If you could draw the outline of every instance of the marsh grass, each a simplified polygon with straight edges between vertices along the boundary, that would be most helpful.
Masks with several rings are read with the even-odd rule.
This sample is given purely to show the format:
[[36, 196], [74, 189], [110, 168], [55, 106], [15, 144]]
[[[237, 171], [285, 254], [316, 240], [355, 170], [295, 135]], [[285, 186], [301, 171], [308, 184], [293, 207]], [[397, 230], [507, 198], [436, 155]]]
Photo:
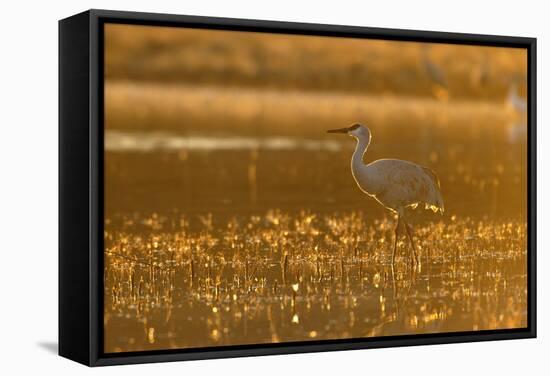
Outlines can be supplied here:
[[349, 338], [387, 335], [512, 328], [526, 326], [526, 226], [518, 223], [450, 217], [416, 229], [417, 243], [420, 249], [421, 269], [415, 271], [410, 267], [409, 249], [404, 237], [399, 243], [399, 254], [394, 275], [389, 264], [394, 222], [389, 218], [373, 221], [360, 212], [321, 214], [309, 212], [289, 213], [278, 210], [270, 210], [262, 215], [236, 216], [219, 223], [214, 217], [198, 218], [132, 215], [111, 219], [105, 229], [105, 343], [107, 352], [323, 339]]

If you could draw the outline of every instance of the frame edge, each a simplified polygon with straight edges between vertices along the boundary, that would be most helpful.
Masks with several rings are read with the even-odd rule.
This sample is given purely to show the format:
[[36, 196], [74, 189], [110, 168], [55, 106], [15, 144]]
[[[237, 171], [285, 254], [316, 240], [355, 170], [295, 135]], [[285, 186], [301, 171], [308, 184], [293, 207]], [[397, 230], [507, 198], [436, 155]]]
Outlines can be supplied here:
[[[261, 21], [257, 20], [116, 11], [93, 9], [60, 21], [60, 76], [59, 80], [60, 92], [60, 157], [59, 161], [60, 175], [60, 260], [60, 280], [59, 354], [89, 366], [95, 366], [235, 357], [376, 348], [421, 345], [531, 338], [536, 338], [536, 38], [495, 36], [472, 34], [330, 25], [276, 21]], [[147, 22], [154, 21], [173, 24], [184, 23], [198, 26], [211, 23], [225, 29], [234, 26], [275, 30], [279, 32], [295, 31], [318, 34], [320, 29], [342, 35], [349, 33], [362, 37], [393, 39], [401, 40], [405, 37], [420, 41], [439, 43], [485, 44], [527, 48], [530, 54], [529, 67], [529, 178], [530, 258], [529, 293], [529, 326], [521, 331], [502, 333], [445, 333], [446, 337], [440, 336], [421, 338], [382, 338], [377, 342], [363, 343], [289, 344], [283, 347], [257, 347], [253, 349], [225, 349], [157, 354], [121, 354], [115, 357], [105, 356], [100, 352], [99, 335], [102, 320], [99, 301], [103, 295], [99, 290], [98, 259], [99, 234], [97, 223], [102, 210], [98, 208], [97, 194], [101, 187], [98, 167], [101, 151], [99, 113], [101, 96], [98, 92], [99, 68], [101, 57], [99, 49], [99, 20], [112, 18]], [[89, 305], [85, 310], [72, 311], [73, 315], [90, 319], [86, 323], [87, 336], [85, 356], [73, 354], [67, 351], [65, 345], [69, 339], [64, 332], [64, 340], [61, 333], [66, 330], [67, 325], [62, 329], [62, 300], [66, 302], [66, 294], [77, 289], [73, 286], [65, 288], [62, 284], [62, 253], [67, 258], [67, 247], [62, 245], [63, 232], [69, 231], [76, 225], [62, 216], [61, 202], [78, 195], [80, 191], [73, 185], [67, 196], [63, 197], [62, 187], [77, 180], [73, 177], [65, 179], [72, 167], [62, 159], [62, 148], [68, 147], [61, 133], [68, 131], [70, 121], [62, 113], [62, 102], [72, 96], [79, 97], [77, 101], [83, 100], [83, 89], [77, 85], [62, 88], [65, 83], [61, 66], [65, 55], [61, 43], [61, 25], [86, 15], [84, 23], [88, 33], [87, 62], [86, 118], [88, 141], [83, 148], [86, 152], [86, 188], [87, 200], [83, 209], [89, 220], [85, 239], [90, 241], [86, 246], [88, 284], [85, 295]], [[75, 89], [74, 93], [68, 94], [69, 89]], [[69, 340], [76, 340], [75, 334]]]
[[59, 123], [59, 234], [58, 264], [59, 268], [58, 284], [59, 302], [58, 329], [59, 355], [86, 365], [90, 365], [89, 346], [90, 335], [88, 317], [93, 306], [90, 301], [90, 279], [89, 258], [90, 248], [88, 227], [90, 223], [88, 196], [89, 187], [88, 183], [89, 157], [88, 153], [89, 133], [88, 117], [90, 112], [89, 99], [89, 10], [59, 21], [58, 37], [59, 41], [59, 78], [58, 85]]

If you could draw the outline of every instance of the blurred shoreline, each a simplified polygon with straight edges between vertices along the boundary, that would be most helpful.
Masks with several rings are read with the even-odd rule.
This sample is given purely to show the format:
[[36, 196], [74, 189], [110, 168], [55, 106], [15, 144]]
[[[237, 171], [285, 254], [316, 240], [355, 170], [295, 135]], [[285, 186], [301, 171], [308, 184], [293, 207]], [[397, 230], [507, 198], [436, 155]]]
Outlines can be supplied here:
[[405, 123], [423, 123], [427, 127], [493, 127], [508, 123], [516, 116], [509, 111], [504, 101], [457, 100], [444, 102], [431, 98], [388, 95], [361, 95], [346, 93], [308, 92], [273, 89], [257, 89], [238, 87], [150, 83], [122, 81], [108, 81], [105, 87], [106, 109], [106, 129], [148, 130], [169, 130], [177, 132], [201, 134], [216, 132], [222, 134], [291, 135], [323, 138], [327, 127], [342, 126], [359, 121], [376, 128], [401, 127]]

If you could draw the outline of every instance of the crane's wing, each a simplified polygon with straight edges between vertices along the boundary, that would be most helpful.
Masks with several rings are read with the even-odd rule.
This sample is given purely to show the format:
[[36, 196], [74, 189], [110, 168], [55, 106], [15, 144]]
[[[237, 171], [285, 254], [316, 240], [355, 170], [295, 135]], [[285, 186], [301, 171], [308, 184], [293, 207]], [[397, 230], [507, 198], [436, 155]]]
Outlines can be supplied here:
[[444, 205], [440, 189], [440, 183], [438, 178], [434, 171], [428, 168], [406, 161], [394, 159], [382, 159], [369, 164], [369, 169], [373, 172], [369, 175], [376, 179], [376, 188], [373, 194], [377, 200], [387, 207], [396, 210], [401, 207], [416, 207], [420, 204], [424, 204], [426, 209], [430, 209], [435, 212], [440, 211], [442, 214], [444, 210]]

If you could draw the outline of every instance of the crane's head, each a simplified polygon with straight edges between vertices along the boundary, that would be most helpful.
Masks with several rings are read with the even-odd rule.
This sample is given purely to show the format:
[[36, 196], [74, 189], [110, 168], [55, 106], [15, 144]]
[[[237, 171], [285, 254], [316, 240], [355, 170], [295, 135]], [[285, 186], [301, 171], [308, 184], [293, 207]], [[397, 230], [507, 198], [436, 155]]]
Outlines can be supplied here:
[[327, 133], [340, 133], [347, 134], [359, 140], [365, 141], [370, 144], [371, 135], [370, 130], [366, 126], [359, 123], [355, 123], [350, 126], [343, 128], [328, 130]]

